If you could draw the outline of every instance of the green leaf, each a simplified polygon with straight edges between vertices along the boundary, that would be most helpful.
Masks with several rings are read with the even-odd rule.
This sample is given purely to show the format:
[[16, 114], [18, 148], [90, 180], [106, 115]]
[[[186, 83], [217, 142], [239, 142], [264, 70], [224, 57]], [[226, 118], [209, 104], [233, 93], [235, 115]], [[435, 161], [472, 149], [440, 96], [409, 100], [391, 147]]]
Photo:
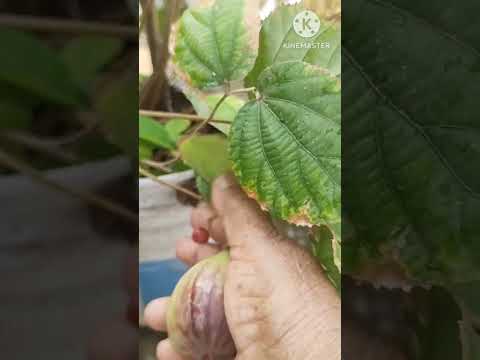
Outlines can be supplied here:
[[26, 107], [33, 109], [39, 106], [43, 102], [42, 98], [30, 92], [20, 88], [12, 84], [9, 84], [4, 82], [0, 82], [0, 99], [2, 99], [2, 102], [7, 102], [13, 104], [18, 104], [19, 106]]
[[478, 37], [472, 38], [465, 25], [466, 13], [479, 13], [480, 3], [469, 2], [471, 7], [467, 12], [454, 10], [453, 4], [446, 6], [434, 5], [430, 8], [423, 2], [403, 2], [395, 0], [390, 3], [378, 1], [359, 0], [349, 2], [342, 18], [344, 33], [350, 35], [343, 37], [342, 58], [343, 103], [348, 105], [344, 110], [342, 139], [345, 146], [342, 154], [343, 180], [342, 205], [349, 214], [356, 231], [356, 238], [351, 247], [360, 256], [367, 253], [367, 261], [377, 261], [380, 255], [396, 260], [412, 280], [440, 284], [480, 280], [480, 220], [480, 123], [478, 119], [478, 95], [480, 91], [480, 73], [474, 68], [479, 62]]
[[462, 360], [476, 360], [480, 359], [480, 336], [479, 332], [474, 329], [469, 323], [461, 323], [460, 327], [461, 327], [462, 338], [463, 350], [463, 356]]
[[319, 33], [312, 38], [303, 38], [295, 32], [293, 27], [295, 16], [306, 9], [301, 5], [281, 5], [263, 22], [260, 34], [260, 47], [254, 68], [249, 74], [246, 79], [247, 86], [253, 86], [261, 72], [267, 67], [280, 62], [297, 60], [316, 65], [329, 70], [334, 75], [339, 75], [341, 67], [341, 53], [340, 49], [341, 35], [340, 26], [339, 22], [320, 19], [321, 23]]
[[102, 120], [102, 126], [107, 134], [107, 138], [114, 144], [118, 146], [127, 154], [136, 159], [138, 155], [138, 139], [136, 135], [138, 132], [138, 93], [137, 82], [130, 80], [126, 81], [122, 79], [111, 83], [99, 97], [95, 106]]
[[185, 119], [170, 119], [165, 125], [165, 129], [173, 143], [176, 144], [178, 141], [180, 137], [190, 126], [190, 121]]
[[139, 138], [143, 141], [148, 142], [153, 145], [163, 148], [174, 150], [176, 145], [172, 140], [169, 134], [164, 125], [159, 123], [151, 118], [144, 116], [139, 116]]
[[323, 267], [328, 278], [339, 292], [341, 289], [341, 244], [339, 240], [327, 226], [322, 226], [318, 227], [314, 227], [311, 233], [311, 242], [313, 254], [319, 261], [322, 266]]
[[461, 337], [459, 323], [462, 318], [461, 310], [455, 301], [449, 293], [443, 289], [439, 288], [434, 288], [428, 291], [418, 289], [414, 290], [414, 298], [412, 302], [417, 307], [415, 321], [411, 321], [412, 327], [415, 333], [417, 345], [417, 349], [415, 358], [419, 360], [445, 360], [462, 359], [462, 354]]
[[82, 87], [87, 88], [92, 82], [99, 71], [113, 60], [120, 52], [123, 46], [123, 42], [116, 38], [97, 36], [83, 36], [72, 39], [63, 49], [61, 55], [64, 61], [68, 67], [75, 80]]
[[211, 183], [207, 181], [200, 176], [196, 175], [196, 186], [199, 192], [202, 196], [205, 201], [209, 201], [210, 200], [211, 188]]
[[230, 135], [230, 152], [235, 172], [241, 184], [248, 194], [256, 199], [275, 216], [296, 224], [308, 225], [338, 222], [340, 217], [340, 158], [341, 152], [340, 125], [340, 82], [324, 70], [302, 62], [287, 62], [278, 64], [266, 69], [260, 76], [256, 87], [262, 97], [246, 104], [239, 112], [232, 127]]
[[85, 103], [86, 97], [73, 80], [67, 67], [62, 60], [61, 57], [39, 40], [33, 36], [28, 34], [16, 31], [3, 29], [0, 33], [0, 42], [3, 48], [9, 51], [3, 51], [0, 57], [0, 82], [4, 82], [43, 99], [44, 100], [63, 105], [80, 105]]
[[183, 161], [193, 169], [197, 174], [210, 183], [217, 177], [227, 172], [231, 169], [231, 164], [228, 158], [227, 147], [227, 140], [225, 137], [218, 135], [198, 135], [196, 136], [190, 137], [180, 143], [179, 149]]
[[249, 41], [249, 37], [244, 22], [245, 4], [244, 0], [216, 0], [215, 4], [207, 8], [189, 9], [185, 11], [180, 21], [175, 56], [175, 60], [189, 76], [193, 85], [203, 88], [221, 85], [229, 81], [241, 79], [252, 69], [255, 53]]
[[[208, 118], [218, 102], [222, 98], [222, 94], [205, 95], [204, 93], [193, 92], [187, 92], [186, 95], [199, 115], [203, 117]], [[235, 117], [240, 109], [246, 102], [235, 95], [231, 95], [223, 102], [217, 110], [215, 117], [217, 119], [232, 122], [234, 121]], [[229, 124], [211, 122], [212, 125], [225, 134], [229, 133], [231, 125]]]
[[31, 124], [33, 118], [32, 109], [27, 105], [1, 100], [0, 101], [0, 131], [14, 129], [19, 130], [25, 130], [29, 128]]
[[466, 283], [461, 283], [455, 284], [450, 286], [450, 289], [455, 296], [462, 307], [469, 315], [473, 320], [476, 325], [480, 326], [480, 282], [476, 282]]
[[148, 142], [140, 140], [139, 143], [139, 160], [151, 160], [154, 152], [155, 148], [153, 145]]

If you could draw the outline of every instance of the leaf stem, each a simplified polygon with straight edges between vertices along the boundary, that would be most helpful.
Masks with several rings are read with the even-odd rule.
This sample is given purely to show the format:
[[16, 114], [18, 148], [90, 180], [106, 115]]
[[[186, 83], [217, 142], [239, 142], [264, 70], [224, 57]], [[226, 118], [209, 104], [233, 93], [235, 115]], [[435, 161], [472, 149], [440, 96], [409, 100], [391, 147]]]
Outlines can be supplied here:
[[254, 87], [251, 87], [247, 88], [243, 88], [234, 90], [229, 93], [231, 95], [245, 93], [252, 92], [256, 90], [256, 88]]
[[[206, 118], [198, 115], [170, 112], [155, 111], [145, 110], [139, 110], [139, 114], [143, 116], [148, 116], [158, 118], [163, 118], [167, 119], [176, 118], [181, 118], [197, 122], [202, 122], [206, 120]], [[212, 119], [210, 122], [230, 124], [232, 122], [224, 120]]]
[[217, 103], [211, 113], [209, 117], [200, 123], [193, 131], [190, 136], [194, 136], [195, 135], [205, 126], [210, 122], [211, 122], [217, 111], [223, 102], [228, 98], [229, 94], [227, 91], [221, 98]]
[[158, 178], [158, 177], [146, 170], [141, 167], [139, 167], [139, 173], [143, 175], [152, 180], [160, 184], [168, 187], [175, 190], [183, 193], [197, 200], [201, 200], [201, 196], [193, 192], [178, 185], [169, 183], [162, 180]]
[[195, 135], [205, 126], [212, 121], [216, 113], [222, 104], [230, 95], [243, 93], [247, 93], [255, 90], [255, 87], [237, 89], [232, 91], [230, 89], [230, 84], [228, 81], [224, 86], [225, 93], [223, 95], [219, 100], [213, 109], [209, 117], [200, 123], [185, 140], [189, 139]]
[[13, 157], [6, 152], [0, 149], [0, 163], [11, 169], [30, 177], [37, 182], [57, 191], [62, 192], [80, 200], [108, 211], [121, 217], [133, 223], [138, 223], [138, 215], [123, 206], [110, 201], [109, 199], [87, 192], [69, 187], [48, 178], [42, 172], [35, 169], [20, 160]]
[[172, 169], [163, 163], [150, 160], [141, 160], [141, 163], [147, 166], [164, 171], [165, 172], [169, 173], [173, 172]]

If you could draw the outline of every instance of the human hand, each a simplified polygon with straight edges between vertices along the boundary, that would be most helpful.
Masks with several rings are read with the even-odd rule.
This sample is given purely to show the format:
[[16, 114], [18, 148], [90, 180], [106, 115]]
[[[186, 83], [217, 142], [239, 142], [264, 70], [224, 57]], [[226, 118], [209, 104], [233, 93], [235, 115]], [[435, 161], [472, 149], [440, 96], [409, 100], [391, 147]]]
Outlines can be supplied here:
[[[181, 241], [177, 245], [177, 257], [190, 265], [215, 254], [225, 247], [229, 247], [231, 260], [227, 272], [224, 293], [226, 318], [237, 349], [237, 360], [286, 359], [302, 360], [317, 359], [340, 360], [341, 346], [341, 318], [340, 299], [335, 290], [323, 275], [320, 267], [309, 253], [295, 243], [280, 236], [255, 201], [248, 198], [237, 184], [232, 176], [223, 176], [212, 185], [212, 205], [201, 204], [192, 214], [193, 229], [205, 228], [217, 244], [197, 244], [190, 239]], [[166, 331], [165, 315], [168, 299], [156, 299], [148, 305], [144, 316], [145, 322], [155, 330]], [[157, 357], [163, 360], [185, 360], [175, 353], [170, 342], [166, 340], [158, 344]]]

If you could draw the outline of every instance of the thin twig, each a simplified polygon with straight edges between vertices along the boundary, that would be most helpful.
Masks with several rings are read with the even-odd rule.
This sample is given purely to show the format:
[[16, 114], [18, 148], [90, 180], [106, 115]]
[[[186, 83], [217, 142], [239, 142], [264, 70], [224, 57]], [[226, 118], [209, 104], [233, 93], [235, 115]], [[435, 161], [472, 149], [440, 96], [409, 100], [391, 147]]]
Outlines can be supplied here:
[[97, 117], [84, 127], [78, 131], [76, 133], [57, 138], [46, 139], [43, 141], [60, 146], [69, 145], [77, 142], [85, 137], [89, 135], [99, 127], [101, 123], [101, 118]]
[[74, 20], [65, 20], [54, 18], [29, 16], [9, 15], [0, 15], [0, 26], [14, 28], [24, 30], [29, 30], [43, 32], [49, 32], [75, 34], [90, 34], [111, 36], [120, 37], [127, 39], [136, 40], [138, 37], [138, 27], [112, 24], [108, 24], [97, 22], [89, 22]]
[[229, 94], [232, 95], [237, 94], [241, 94], [255, 91], [257, 89], [254, 87], [251, 87], [247, 88], [243, 88], [230, 91]]
[[168, 160], [161, 163], [163, 166], [167, 166], [171, 165], [180, 160], [181, 160], [181, 156], [180, 153], [177, 153], [173, 158]]
[[178, 185], [169, 183], [162, 180], [157, 177], [143, 168], [139, 167], [139, 173], [143, 175], [160, 184], [166, 186], [175, 190], [183, 193], [197, 200], [201, 200], [201, 196], [193, 192]]
[[77, 159], [74, 155], [64, 150], [59, 148], [56, 144], [47, 143], [42, 140], [27, 133], [16, 131], [15, 132], [11, 131], [1, 135], [1, 138], [11, 142], [43, 153], [49, 156], [53, 159], [60, 161], [66, 164], [70, 164], [74, 163]]
[[97, 207], [102, 208], [127, 220], [133, 223], [138, 223], [138, 215], [123, 206], [110, 201], [109, 199], [87, 192], [69, 187], [48, 178], [42, 172], [37, 170], [20, 160], [13, 157], [6, 152], [0, 149], [0, 163], [9, 168], [30, 177], [37, 182], [57, 191], [62, 192]]
[[212, 121], [213, 117], [215, 116], [216, 112], [224, 101], [228, 98], [229, 94], [227, 91], [217, 103], [214, 108], [209, 117], [203, 121], [192, 131], [191, 136], [193, 136], [199, 132], [202, 128]]
[[141, 163], [152, 168], [154, 168], [169, 173], [173, 172], [174, 171], [163, 163], [149, 160], [141, 160]]
[[225, 85], [225, 92], [224, 94], [217, 103], [213, 109], [209, 117], [205, 120], [200, 123], [192, 132], [190, 136], [194, 136], [195, 135], [205, 126], [212, 121], [216, 113], [222, 104], [230, 95], [243, 93], [247, 93], [255, 90], [255, 87], [245, 88], [239, 89], [232, 91], [230, 91], [230, 84], [227, 82]]
[[[197, 122], [202, 122], [208, 119], [199, 115], [179, 113], [169, 112], [155, 111], [143, 110], [139, 110], [139, 114], [143, 116], [148, 116], [156, 118], [172, 119], [173, 118], [181, 118]], [[215, 119], [211, 119], [210, 122], [229, 124], [231, 124], [231, 121]]]
[[[86, 136], [90, 134], [99, 127], [100, 123], [100, 118], [96, 118], [88, 124], [83, 128], [79, 130], [75, 133], [59, 137], [37, 137], [33, 138], [31, 135], [30, 137], [35, 140], [35, 143], [46, 148], [52, 148], [69, 145], [77, 142], [82, 139]], [[24, 138], [28, 136], [27, 134], [19, 133], [15, 133], [17, 137], [21, 134]]]

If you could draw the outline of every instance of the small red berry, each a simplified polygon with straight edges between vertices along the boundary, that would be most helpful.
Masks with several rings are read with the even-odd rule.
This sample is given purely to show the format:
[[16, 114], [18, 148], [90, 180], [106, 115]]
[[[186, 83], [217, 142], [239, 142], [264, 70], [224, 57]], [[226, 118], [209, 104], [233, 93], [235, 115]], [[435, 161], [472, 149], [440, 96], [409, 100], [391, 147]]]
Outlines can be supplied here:
[[199, 244], [204, 244], [208, 242], [210, 235], [209, 237], [209, 232], [205, 229], [200, 227], [193, 230], [192, 237], [193, 241]]

